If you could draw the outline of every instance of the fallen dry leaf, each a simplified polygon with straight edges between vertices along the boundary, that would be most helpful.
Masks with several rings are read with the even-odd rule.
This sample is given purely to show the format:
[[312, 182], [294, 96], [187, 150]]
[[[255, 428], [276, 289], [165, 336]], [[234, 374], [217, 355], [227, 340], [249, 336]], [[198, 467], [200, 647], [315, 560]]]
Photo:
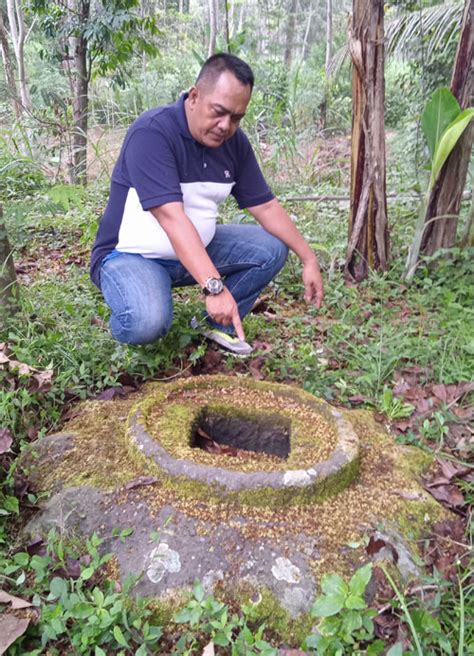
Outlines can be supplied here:
[[452, 520], [444, 520], [434, 524], [428, 540], [424, 541], [423, 549], [425, 562], [427, 566], [438, 569], [444, 578], [453, 582], [457, 581], [459, 561], [466, 567], [469, 567], [470, 552], [465, 537], [465, 523], [459, 518]]
[[413, 422], [409, 420], [401, 420], [394, 423], [395, 428], [401, 432], [404, 433], [411, 427]]
[[213, 641], [210, 641], [204, 648], [201, 656], [214, 656], [215, 654], [214, 645]]
[[39, 426], [32, 426], [27, 429], [27, 436], [29, 441], [31, 442], [36, 440], [38, 436], [39, 432]]
[[449, 393], [447, 389], [447, 386], [443, 384], [436, 384], [432, 386], [432, 392], [434, 396], [444, 403], [447, 403], [448, 399]]
[[363, 403], [365, 403], [369, 400], [368, 397], [361, 395], [353, 395], [348, 398], [352, 405], [359, 405]]
[[89, 563], [84, 561], [83, 557], [78, 558], [74, 558], [67, 556], [64, 562], [64, 566], [56, 570], [55, 571], [56, 576], [77, 580], [81, 574], [82, 565], [88, 565]]
[[369, 542], [366, 547], [366, 551], [368, 555], [374, 555], [381, 551], [382, 549], [387, 548], [391, 553], [395, 564], [398, 562], [399, 556], [397, 551], [393, 545], [386, 541], [380, 538], [376, 538], [372, 535], [369, 540]]
[[12, 372], [18, 373], [18, 375], [30, 375], [32, 372], [32, 368], [28, 365], [24, 363], [14, 360], [10, 360], [9, 363], [9, 367]]
[[257, 350], [262, 350], [268, 352], [272, 350], [273, 350], [273, 344], [269, 343], [270, 342], [256, 340], [252, 342], [253, 347]]
[[400, 397], [405, 396], [408, 391], [410, 390], [410, 386], [408, 382], [403, 379], [399, 379], [393, 387], [393, 394], [398, 397]]
[[466, 466], [452, 461], [438, 459], [437, 462], [440, 468], [443, 475], [450, 480], [454, 478], [462, 478], [473, 471], [473, 467]]
[[32, 379], [35, 384], [35, 391], [46, 392], [50, 390], [52, 386], [53, 370], [46, 370], [32, 374]]
[[452, 412], [460, 419], [470, 421], [474, 419], [474, 405], [469, 406], [453, 408]]
[[207, 373], [211, 372], [218, 371], [223, 363], [224, 355], [223, 351], [218, 349], [208, 348], [205, 354], [200, 360], [196, 362], [193, 368], [194, 373], [198, 372]]
[[26, 549], [27, 553], [31, 556], [35, 555], [39, 555], [41, 556], [45, 555], [47, 550], [45, 541], [41, 538], [36, 538], [31, 542], [27, 545]]
[[264, 373], [261, 370], [265, 362], [265, 358], [262, 356], [258, 356], [251, 361], [249, 365], [249, 369], [254, 379], [259, 380], [263, 380], [265, 377]]
[[6, 453], [10, 448], [13, 442], [12, 434], [9, 429], [5, 428], [0, 428], [0, 454]]
[[[421, 398], [423, 399], [419, 399], [416, 403], [416, 412], [420, 415], [424, 416], [423, 415], [431, 413], [433, 406], [431, 399]], [[409, 398], [408, 396], [405, 398]]]
[[7, 650], [18, 638], [24, 634], [31, 620], [27, 618], [19, 618], [8, 613], [0, 616], [0, 656], [6, 652]]
[[141, 476], [126, 483], [124, 486], [125, 489], [130, 490], [142, 486], [151, 485], [159, 481], [157, 478], [150, 476]]
[[375, 626], [375, 633], [376, 637], [383, 639], [388, 639], [392, 638], [396, 635], [398, 631], [398, 627], [400, 623], [400, 619], [396, 616], [389, 610], [388, 612], [378, 615], [373, 619]]
[[93, 398], [97, 399], [95, 400], [107, 401], [111, 400], [117, 397], [126, 397], [129, 393], [137, 391], [135, 387], [129, 386], [119, 386], [115, 387], [111, 387], [104, 390]]
[[461, 490], [454, 485], [438, 485], [432, 484], [428, 486], [426, 484], [425, 487], [436, 500], [446, 503], [450, 507], [454, 508], [463, 506], [465, 504], [465, 500]]
[[31, 603], [18, 597], [9, 594], [9, 593], [0, 590], [0, 604], [11, 604], [11, 609], [15, 610], [30, 607], [33, 605]]

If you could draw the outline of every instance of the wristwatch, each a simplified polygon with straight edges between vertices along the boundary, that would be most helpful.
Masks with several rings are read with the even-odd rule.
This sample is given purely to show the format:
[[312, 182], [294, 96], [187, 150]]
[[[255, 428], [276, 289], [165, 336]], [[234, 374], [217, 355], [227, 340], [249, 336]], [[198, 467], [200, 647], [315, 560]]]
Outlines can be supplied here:
[[202, 290], [205, 295], [216, 295], [220, 294], [223, 290], [224, 286], [223, 282], [221, 278], [209, 277], [205, 282]]

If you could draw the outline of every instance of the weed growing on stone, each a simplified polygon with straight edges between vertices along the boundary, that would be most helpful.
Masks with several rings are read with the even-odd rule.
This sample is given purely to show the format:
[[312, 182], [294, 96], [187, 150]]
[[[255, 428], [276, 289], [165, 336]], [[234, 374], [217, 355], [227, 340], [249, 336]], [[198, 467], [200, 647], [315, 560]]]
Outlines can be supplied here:
[[174, 621], [189, 627], [180, 637], [173, 653], [177, 654], [194, 653], [192, 649], [197, 646], [196, 633], [203, 635], [217, 647], [229, 647], [236, 656], [244, 655], [253, 656], [276, 656], [277, 650], [262, 638], [266, 626], [261, 625], [254, 634], [247, 624], [251, 613], [250, 606], [242, 608], [242, 616], [230, 612], [227, 605], [215, 599], [213, 595], [207, 595], [198, 581], [194, 586], [193, 597], [183, 609], [175, 616]]

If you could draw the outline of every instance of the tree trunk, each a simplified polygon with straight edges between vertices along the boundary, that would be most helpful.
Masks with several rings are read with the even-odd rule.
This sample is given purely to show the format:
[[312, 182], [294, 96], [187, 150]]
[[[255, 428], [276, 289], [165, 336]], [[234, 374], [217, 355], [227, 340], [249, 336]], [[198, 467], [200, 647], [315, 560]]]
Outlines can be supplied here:
[[462, 235], [461, 246], [462, 248], [473, 247], [474, 245], [474, 183], [473, 185], [473, 191], [471, 194], [471, 201], [470, 212], [469, 217], [466, 223], [463, 236]]
[[20, 0], [7, 0], [7, 12], [10, 29], [10, 33], [17, 64], [18, 82], [20, 93], [20, 97], [23, 108], [27, 110], [31, 110], [31, 101], [28, 86], [24, 55], [24, 49], [26, 34], [23, 11]]
[[209, 38], [208, 57], [214, 54], [216, 49], [217, 27], [217, 14], [215, 0], [208, 0], [209, 14], [209, 19], [210, 31]]
[[237, 29], [237, 33], [241, 33], [243, 30], [245, 15], [245, 7], [243, 3], [240, 8]]
[[228, 0], [224, 0], [224, 10], [225, 8], [224, 16], [226, 47], [227, 52], [229, 53], [231, 52], [230, 37], [230, 32], [229, 25], [230, 21], [229, 14]]
[[325, 65], [325, 69], [326, 81], [329, 77], [329, 65], [331, 60], [332, 54], [333, 29], [332, 22], [332, 0], [326, 0], [327, 15], [326, 16], [326, 46]]
[[[72, 137], [72, 182], [76, 184], [87, 184], [87, 137], [89, 101], [88, 97], [89, 75], [87, 57], [87, 40], [83, 35], [82, 29], [80, 37], [72, 34], [69, 38], [69, 70], [73, 92], [73, 115], [74, 129]], [[90, 2], [86, 0], [68, 0], [69, 11], [77, 15], [82, 28], [89, 21], [90, 13]]]
[[289, 12], [287, 24], [285, 45], [284, 58], [284, 64], [287, 71], [291, 65], [293, 46], [295, 27], [296, 20], [297, 0], [291, 0], [290, 10]]
[[[455, 245], [460, 206], [467, 175], [474, 134], [474, 124], [468, 126], [445, 163], [430, 196], [425, 221], [425, 229], [421, 244], [421, 252], [426, 255], [432, 255], [440, 248], [449, 248]], [[473, 82], [472, 77], [473, 73], [472, 64], [474, 52], [474, 36], [472, 26], [472, 5], [471, 0], [466, 0], [461, 31], [454, 64], [451, 82], [451, 90], [463, 110], [472, 103]]]
[[12, 256], [12, 252], [3, 218], [3, 210], [0, 204], [0, 329], [4, 326], [7, 319], [17, 308], [17, 302], [18, 286], [16, 280], [16, 274]]
[[360, 281], [368, 275], [369, 269], [386, 270], [388, 266], [388, 251], [389, 247], [386, 196], [385, 134], [384, 125], [384, 43], [383, 0], [354, 0], [353, 7], [352, 27], [349, 44], [353, 64], [352, 85], [353, 100], [351, 178], [351, 205], [349, 221], [349, 236], [345, 267], [345, 277], [348, 282]]
[[311, 28], [311, 24], [314, 12], [312, 6], [311, 6], [309, 10], [307, 22], [303, 40], [301, 52], [301, 61], [305, 60], [307, 44], [308, 42], [309, 33]]
[[4, 69], [6, 83], [11, 105], [14, 113], [17, 119], [21, 118], [22, 110], [22, 106], [19, 98], [10, 51], [8, 40], [8, 36], [3, 19], [3, 15], [0, 9], [0, 47]]

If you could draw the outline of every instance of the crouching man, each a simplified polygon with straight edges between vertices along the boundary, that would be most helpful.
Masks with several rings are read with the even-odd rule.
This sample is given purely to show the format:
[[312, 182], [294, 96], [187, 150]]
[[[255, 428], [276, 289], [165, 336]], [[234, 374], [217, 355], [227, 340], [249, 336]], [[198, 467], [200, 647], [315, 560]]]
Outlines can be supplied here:
[[[170, 328], [173, 314], [172, 287], [199, 284], [205, 296], [207, 316], [195, 324], [205, 336], [232, 352], [243, 356], [253, 350], [246, 341], [241, 320], [250, 310], [263, 289], [283, 267], [290, 248], [302, 261], [305, 299], [320, 307], [323, 297], [323, 285], [317, 257], [297, 229], [266, 183], [247, 138], [239, 127], [250, 100], [254, 82], [252, 70], [245, 62], [230, 54], [216, 54], [205, 62], [194, 86], [175, 103], [147, 111], [138, 117], [129, 129], [113, 172], [109, 199], [92, 252], [91, 275], [111, 310], [110, 327], [114, 338], [121, 342], [136, 344], [150, 343], [164, 336]], [[216, 225], [218, 206], [231, 193], [241, 208], [247, 208], [260, 225]]]

